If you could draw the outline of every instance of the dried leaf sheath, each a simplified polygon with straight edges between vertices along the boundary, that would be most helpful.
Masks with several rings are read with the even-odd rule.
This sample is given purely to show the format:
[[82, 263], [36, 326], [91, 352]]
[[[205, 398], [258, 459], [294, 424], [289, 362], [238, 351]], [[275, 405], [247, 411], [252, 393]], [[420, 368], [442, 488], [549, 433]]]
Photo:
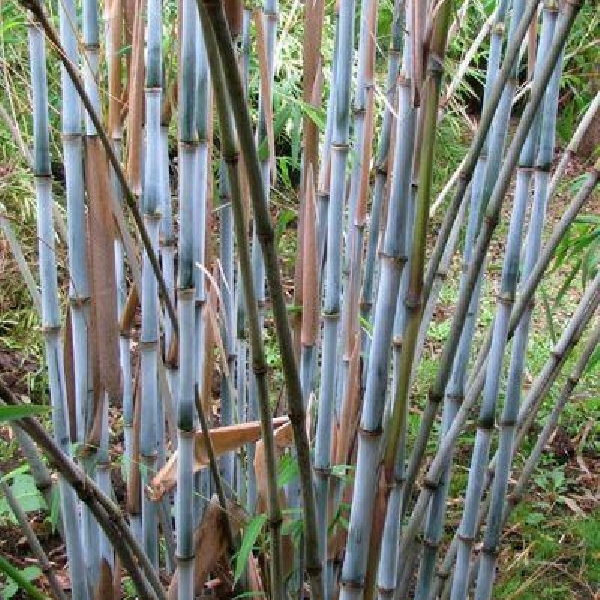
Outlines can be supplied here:
[[114, 375], [120, 371], [119, 352], [119, 333], [117, 313], [117, 299], [115, 275], [114, 269], [106, 266], [115, 264], [114, 246], [115, 232], [112, 210], [112, 188], [108, 175], [108, 166], [105, 154], [98, 139], [87, 139], [86, 144], [86, 181], [89, 199], [90, 268], [92, 289], [92, 321], [95, 329], [93, 337], [96, 346], [98, 374], [101, 391], [107, 392], [113, 399], [118, 399], [120, 394], [119, 378]]
[[[210, 435], [216, 457], [228, 452], [234, 451], [246, 444], [257, 441], [261, 436], [260, 422], [251, 422], [228, 426], [210, 430]], [[153, 500], [157, 501], [161, 499], [163, 495], [175, 487], [177, 480], [178, 453], [176, 451], [166, 464], [152, 480], [148, 487], [147, 492]], [[209, 459], [202, 432], [196, 432], [193, 437], [194, 451], [194, 463], [193, 467], [194, 473], [209, 466]], [[288, 417], [280, 417], [273, 419], [274, 426], [283, 425], [288, 421]]]

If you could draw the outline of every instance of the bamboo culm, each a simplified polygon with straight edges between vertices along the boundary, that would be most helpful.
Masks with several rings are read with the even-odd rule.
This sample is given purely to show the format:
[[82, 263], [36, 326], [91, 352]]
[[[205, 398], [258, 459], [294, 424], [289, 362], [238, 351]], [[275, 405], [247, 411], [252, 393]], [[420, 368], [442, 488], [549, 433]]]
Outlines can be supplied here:
[[[49, 144], [48, 99], [45, 44], [43, 32], [33, 16], [28, 29], [34, 125], [34, 171], [37, 206], [38, 249], [39, 255], [42, 313], [42, 325], [44, 333], [46, 359], [52, 409], [52, 421], [56, 443], [66, 455], [70, 452], [70, 444], [61, 341], [61, 330], [55, 249], [55, 235], [52, 217], [52, 195]], [[62, 513], [77, 516], [65, 521], [65, 539], [73, 591], [81, 599], [89, 598], [89, 589], [83, 562], [83, 554], [80, 535], [77, 503], [75, 493], [62, 477], [59, 484]]]
[[[534, 381], [520, 410], [516, 420], [517, 424], [517, 435], [513, 444], [512, 457], [516, 453], [531, 425], [532, 421], [531, 416], [535, 414], [541, 403], [560, 374], [562, 368], [579, 340], [596, 309], [600, 300], [598, 294], [600, 280], [596, 278], [589, 286], [572, 316], [560, 339], [555, 346], [548, 359]], [[429, 599], [437, 598], [444, 587], [450, 592], [450, 573], [456, 554], [458, 546], [458, 535], [455, 534], [440, 567]], [[493, 481], [498, 457], [498, 452], [488, 467], [484, 490], [488, 490]], [[480, 530], [490, 505], [491, 496], [488, 495], [479, 512], [476, 530]]]
[[[523, 316], [515, 333], [504, 405], [500, 425], [500, 440], [498, 454], [498, 466], [496, 467], [483, 550], [484, 557], [480, 564], [476, 595], [477, 600], [486, 600], [490, 598], [494, 575], [496, 549], [499, 542], [500, 532], [497, 525], [501, 519], [508, 483], [515, 431], [515, 422], [518, 412], [528, 336], [532, 310], [530, 306]], [[523, 278], [527, 278], [534, 266], [540, 249], [544, 217], [546, 212], [548, 185], [553, 154], [558, 96], [562, 67], [562, 56], [548, 86], [542, 114], [540, 140], [538, 154], [535, 166], [535, 191], [527, 240], [523, 273]]]
[[[451, 598], [457, 600], [464, 598], [467, 594], [469, 565], [472, 548], [475, 538], [475, 529], [484, 480], [484, 470], [487, 465], [492, 433], [495, 421], [495, 408], [499, 392], [500, 380], [508, 335], [508, 327], [510, 315], [517, 289], [521, 243], [525, 214], [530, 195], [530, 185], [535, 149], [539, 132], [539, 119], [535, 118], [520, 156], [515, 196], [507, 241], [507, 245], [495, 318], [491, 349], [486, 370], [486, 378], [475, 443], [472, 456], [463, 514], [459, 530], [460, 534], [456, 568], [453, 580]], [[554, 21], [545, 24], [540, 44], [539, 58], [544, 56], [551, 41], [554, 28]]]
[[[472, 263], [467, 274], [464, 294], [459, 298], [449, 334], [444, 347], [434, 383], [428, 396], [428, 400], [408, 468], [405, 498], [410, 497], [435, 414], [449, 378], [451, 366], [455, 356], [466, 313], [494, 230], [498, 222], [501, 207], [522, 147], [542, 99], [544, 92], [569, 31], [581, 5], [568, 4], [559, 20], [555, 37], [548, 53], [532, 86], [530, 101], [525, 110], [507, 153], [506, 158], [497, 179], [489, 200], [484, 202], [487, 208], [483, 217], [483, 225], [475, 246]], [[522, 18], [519, 29], [523, 22]]]
[[[405, 4], [406, 0], [395, 0], [393, 12], [392, 39], [388, 56], [388, 63], [386, 85], [386, 104], [383, 116], [375, 163], [375, 180], [372, 203], [368, 226], [368, 236], [360, 303], [361, 319], [367, 323], [370, 319], [373, 302], [373, 290], [376, 262], [376, 255], [379, 238], [379, 230], [386, 184], [388, 177], [388, 159], [394, 115], [392, 109], [395, 102], [400, 61], [404, 42]], [[368, 336], [364, 333], [362, 343], [363, 351], [367, 350]]]
[[[477, 208], [481, 201], [478, 188], [483, 186], [482, 180], [484, 165], [479, 159], [481, 153], [484, 149], [491, 126], [496, 117], [496, 111], [504, 93], [507, 82], [514, 71], [515, 62], [522, 42], [528, 30], [530, 22], [537, 10], [537, 0], [528, 4], [520, 20], [514, 19], [510, 22], [517, 28], [507, 48], [501, 69], [484, 105], [478, 130], [464, 163], [456, 192], [448, 209], [428, 265], [424, 281], [423, 296], [429, 302], [431, 291], [446, 244], [454, 225], [454, 218], [462, 203], [471, 178], [475, 175], [470, 196], [474, 202], [471, 212], [475, 220], [473, 208]], [[426, 447], [437, 410], [450, 376], [450, 371], [454, 363], [464, 325], [473, 322], [467, 316], [472, 308], [471, 299], [477, 295], [482, 269], [479, 269], [477, 279], [467, 288], [467, 274], [461, 277], [461, 285], [459, 299], [464, 297], [461, 308], [462, 312], [460, 322], [456, 320], [456, 339], [452, 339], [452, 347], [443, 370], [437, 371], [440, 377], [428, 395], [428, 399], [419, 430], [408, 464], [403, 495], [403, 511], [407, 510], [407, 502], [411, 495], [414, 484]], [[474, 223], [468, 234], [475, 235], [476, 228]], [[479, 221], [481, 210], [475, 210]], [[479, 173], [475, 172], [479, 164]], [[465, 295], [470, 297], [466, 301]]]
[[194, 392], [196, 363], [195, 358], [195, 304], [196, 294], [194, 286], [194, 211], [197, 194], [196, 163], [197, 155], [196, 148], [198, 144], [195, 109], [197, 76], [196, 65], [198, 34], [197, 36], [198, 18], [194, 0], [184, 0], [181, 5], [181, 55], [179, 111], [179, 257], [178, 303], [180, 329], [179, 344], [179, 396], [177, 408], [178, 436], [178, 460], [176, 503], [177, 558], [178, 564], [178, 599], [185, 600], [194, 596], [194, 562], [195, 550], [193, 536], [193, 529], [195, 521], [195, 493], [193, 467], [194, 456], [195, 404]]
[[398, 116], [396, 120], [397, 133], [395, 141], [393, 172], [395, 176], [389, 202], [386, 227], [381, 258], [381, 270], [375, 310], [371, 350], [367, 366], [365, 394], [360, 426], [356, 473], [346, 553], [342, 569], [342, 582], [341, 597], [345, 600], [360, 596], [366, 570], [369, 546], [371, 516], [373, 512], [374, 492], [377, 481], [382, 420], [385, 400], [395, 311], [402, 271], [406, 262], [406, 225], [411, 187], [410, 183], [413, 161], [413, 144], [416, 126], [416, 111], [412, 104], [410, 96], [410, 78], [412, 69], [408, 59], [409, 51], [405, 42], [403, 71], [398, 83]]
[[[583, 330], [599, 303], [600, 273], [588, 287], [564, 330], [561, 337], [552, 350], [549, 358], [530, 389], [527, 400], [521, 408], [518, 419], [522, 425], [520, 431], [526, 431], [529, 426], [526, 419], [535, 413], [535, 404], [540, 402], [544, 394], [552, 384], [573, 347], [579, 339]], [[401, 553], [411, 546], [423, 518], [430, 499], [438, 484], [438, 480], [447, 458], [457, 442], [458, 437], [467, 420], [470, 411], [478, 399], [485, 383], [485, 370], [480, 370], [466, 393], [464, 401], [434, 457], [424, 478], [424, 483], [402, 538]], [[518, 436], [515, 447], [519, 445], [520, 441]]]
[[[147, 26], [148, 32], [145, 91], [146, 145], [144, 167], [142, 205], [145, 224], [154, 252], [158, 254], [162, 186], [161, 173], [162, 154], [161, 148], [162, 70], [162, 53], [161, 48], [162, 28], [161, 5], [160, 0], [149, 0], [147, 12]], [[142, 484], [145, 489], [157, 468], [157, 449], [164, 444], [164, 439], [159, 439], [159, 416], [158, 363], [159, 327], [158, 322], [159, 308], [157, 283], [147, 253], [143, 253], [142, 260], [142, 278], [141, 299], [142, 319], [140, 345], [141, 349], [141, 395], [138, 400], [142, 402], [140, 436], [140, 455], [143, 467]], [[158, 569], [158, 520], [157, 505], [144, 494], [142, 500], [142, 535], [145, 551], [152, 564]]]
[[[469, 355], [477, 318], [482, 279], [480, 278], [474, 291], [460, 339], [449, 382], [445, 392], [442, 419], [442, 436], [447, 431], [460, 405], [461, 399], [464, 395], [464, 386]], [[416, 597], [421, 600], [427, 598], [433, 575], [437, 550], [442, 536], [446, 500], [450, 478], [451, 459], [440, 478], [440, 484], [432, 500], [425, 532], [427, 542], [424, 547], [418, 578]], [[481, 209], [482, 181], [486, 169], [489, 140], [488, 134], [475, 168], [471, 189], [470, 208], [463, 253], [463, 264], [468, 268], [471, 256]], [[484, 92], [484, 105], [489, 96], [490, 90], [499, 72], [504, 28], [509, 1], [501, 0], [497, 6], [494, 17]], [[521, 16], [516, 6], [512, 21], [516, 23]], [[509, 43], [516, 30], [514, 25], [510, 30]], [[461, 274], [461, 283], [464, 283], [464, 275]]]
[[327, 246], [324, 284], [325, 296], [323, 311], [323, 358], [315, 450], [314, 470], [315, 476], [315, 494], [317, 505], [319, 539], [319, 549], [323, 566], [327, 556], [329, 478], [331, 465], [331, 440], [335, 406], [336, 378], [338, 371], [338, 335], [340, 316], [341, 272], [341, 256], [343, 220], [346, 185], [346, 169], [349, 145], [350, 101], [350, 86], [354, 49], [354, 0], [343, 0], [339, 6], [337, 62], [335, 76], [335, 109], [332, 133], [331, 160], [331, 183], [327, 221]]

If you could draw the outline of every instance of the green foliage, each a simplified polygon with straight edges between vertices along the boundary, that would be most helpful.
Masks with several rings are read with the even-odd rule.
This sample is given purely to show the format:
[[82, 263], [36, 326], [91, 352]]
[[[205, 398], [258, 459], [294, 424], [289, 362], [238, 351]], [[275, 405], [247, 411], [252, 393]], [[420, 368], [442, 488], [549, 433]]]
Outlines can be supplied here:
[[[45, 509], [46, 505], [44, 500], [36, 486], [33, 477], [28, 473], [22, 472], [25, 468], [21, 468], [10, 473], [3, 478], [6, 481], [12, 480], [11, 489], [22, 508], [25, 512], [32, 512]], [[17, 522], [12, 513], [5, 498], [0, 498], [0, 521], [11, 519], [15, 524]], [[24, 466], [28, 469], [27, 465]]]
[[15, 406], [0, 406], [0, 422], [6, 421], [17, 420], [26, 417], [40, 415], [49, 412], [49, 407], [26, 404]]
[[591, 214], [578, 216], [575, 221], [561, 242], [557, 250], [554, 263], [554, 271], [564, 267], [567, 271], [567, 275], [563, 284], [559, 289], [556, 295], [555, 302], [559, 302], [570, 287], [575, 278], [580, 274], [582, 287], [598, 273], [600, 262], [600, 216]]
[[8, 561], [4, 557], [0, 556], [0, 572], [4, 574], [7, 578], [8, 582], [2, 591], [3, 597], [7, 599], [14, 597], [19, 590], [23, 590], [28, 596], [34, 600], [47, 600], [47, 596], [41, 593], [31, 582], [38, 578], [41, 574], [39, 567], [30, 566], [23, 569], [19, 569], [15, 567]]
[[246, 568], [250, 554], [254, 548], [257, 541], [267, 520], [267, 514], [261, 514], [256, 516], [249, 522], [245, 528], [239, 550], [234, 557], [234, 582], [237, 583]]

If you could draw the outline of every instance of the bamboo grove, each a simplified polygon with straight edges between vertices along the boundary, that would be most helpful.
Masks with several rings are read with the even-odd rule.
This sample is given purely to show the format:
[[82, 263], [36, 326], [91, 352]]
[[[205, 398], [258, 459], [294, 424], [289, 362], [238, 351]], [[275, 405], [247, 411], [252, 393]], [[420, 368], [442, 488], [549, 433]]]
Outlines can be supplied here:
[[[553, 162], [565, 45], [584, 0], [499, 0], [451, 82], [445, 71], [445, 54], [463, 13], [453, 0], [394, 0], [388, 48], [377, 45], [378, 0], [339, 0], [335, 6], [332, 61], [325, 64], [322, 52], [326, 6], [322, 0], [304, 3], [303, 10], [302, 142], [293, 273], [283, 273], [270, 198], [278, 186], [273, 93], [283, 35], [277, 0], [246, 7], [238, 0], [162, 0], [58, 0], [58, 11], [38, 0], [19, 0], [27, 17], [34, 153], [21, 143], [34, 178], [37, 206], [38, 266], [32, 273], [4, 209], [0, 224], [43, 324], [52, 436], [33, 416], [14, 421], [15, 434], [40, 490], [60, 495], [60, 531], [66, 545], [72, 599], [122, 598], [122, 572], [130, 578], [140, 598], [191, 600], [212, 586], [218, 594], [321, 599], [491, 599], [504, 524], [524, 495], [542, 452], [599, 342], [600, 275], [591, 278], [533, 384], [523, 386], [537, 291], [567, 230], [592, 196], [600, 174], [597, 161], [555, 226], [546, 228], [546, 214], [568, 163], [600, 104], [597, 94], [554, 172]], [[481, 114], [465, 158], [437, 201], [432, 198], [439, 125], [476, 49], [489, 42]], [[459, 290], [431, 388], [424, 399], [413, 394], [431, 320], [453, 260], [461, 260]], [[50, 148], [48, 64], [60, 62], [60, 109], [65, 219], [53, 193]], [[459, 525], [450, 544], [444, 535], [458, 440], [473, 419], [476, 427]], [[476, 335], [493, 238], [508, 213], [493, 322], [480, 342]], [[4, 489], [57, 598], [65, 598], [44, 552], [9, 490]], [[540, 422], [540, 408], [567, 364], [573, 365], [548, 417]], [[541, 433], [520, 469], [513, 462], [533, 424], [541, 423]], [[118, 458], [125, 474], [126, 502], [117, 504], [110, 475]], [[123, 456], [114, 456], [110, 410], [122, 413]], [[58, 244], [67, 250], [68, 297], [63, 297], [56, 258]], [[526, 103], [514, 113], [522, 62], [528, 62]], [[273, 367], [267, 358], [267, 334], [275, 337], [279, 362]], [[22, 401], [2, 382], [0, 397], [9, 406]], [[418, 405], [418, 431], [409, 435], [409, 414]], [[433, 212], [444, 212], [440, 227], [433, 229]], [[42, 454], [59, 474], [53, 480]], [[252, 549], [263, 527], [265, 543]], [[218, 393], [212, 389], [215, 372], [220, 373]], [[378, 88], [376, 69], [386, 71]]]

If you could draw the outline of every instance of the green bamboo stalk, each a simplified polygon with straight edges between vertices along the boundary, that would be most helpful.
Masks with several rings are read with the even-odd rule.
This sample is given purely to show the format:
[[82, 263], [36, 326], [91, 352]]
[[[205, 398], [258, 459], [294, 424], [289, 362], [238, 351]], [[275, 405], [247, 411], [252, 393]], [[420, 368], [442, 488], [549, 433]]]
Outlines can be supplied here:
[[318, 541], [309, 448], [305, 425], [305, 410], [303, 405], [301, 388], [287, 316], [287, 312], [274, 240], [274, 232], [266, 203], [256, 148], [254, 144], [248, 108], [244, 100], [243, 86], [241, 81], [222, 6], [210, 0], [198, 1], [199, 10], [206, 10], [215, 35], [221, 57], [225, 80], [241, 148], [247, 171], [255, 222], [265, 262], [265, 268], [273, 305], [273, 311], [287, 392], [288, 404], [297, 452], [304, 503], [304, 517], [306, 541], [307, 571], [311, 579], [311, 590], [315, 600], [323, 599], [323, 588], [320, 563], [318, 556]]
[[271, 585], [273, 597], [282, 599], [285, 594], [281, 539], [282, 514], [279, 504], [277, 480], [277, 468], [271, 411], [269, 404], [267, 376], [267, 364], [262, 336], [254, 283], [252, 279], [252, 267], [245, 223], [244, 211], [238, 165], [238, 152], [234, 132], [231, 110], [224, 83], [225, 78], [219, 58], [219, 51], [207, 12], [199, 5], [200, 17], [213, 79], [213, 85], [221, 130], [222, 154], [227, 166], [231, 195], [236, 238], [243, 286], [245, 307], [247, 311], [254, 378], [257, 385], [262, 437], [264, 443], [267, 471], [269, 520], [271, 547]]
[[423, 305], [423, 282], [427, 228], [429, 216], [436, 126], [447, 34], [450, 23], [452, 5], [451, 1], [446, 1], [436, 16], [434, 31], [430, 45], [428, 72], [424, 85], [425, 104], [422, 136], [422, 149], [420, 158], [418, 190], [413, 242], [407, 294], [405, 302], [407, 317], [403, 338], [402, 353], [395, 396], [394, 407], [389, 426], [389, 432], [384, 452], [384, 471], [388, 485], [392, 485], [394, 480], [393, 473], [400, 435], [404, 427], [408, 406], [408, 395], [415, 349]]
[[[275, 184], [276, 173], [271, 173], [271, 166], [276, 158], [270, 155], [272, 150], [267, 142], [267, 107], [272, 105], [272, 91], [274, 79], [275, 50], [278, 3], [274, 0], [265, 0], [264, 5], [264, 14], [256, 13], [257, 42], [264, 45], [264, 49], [266, 56], [266, 81], [261, 81], [265, 75], [264, 70], [260, 74], [261, 80], [259, 88], [258, 122], [255, 134], [255, 139], [257, 147], [264, 144], [268, 146], [268, 153], [261, 159], [260, 164], [262, 180], [266, 202], [269, 203], [271, 186]], [[264, 313], [266, 301], [265, 294], [265, 266], [259, 241], [257, 228], [253, 225], [252, 236], [252, 259], [253, 277], [259, 310], [260, 326], [262, 330], [264, 323]], [[253, 419], [257, 417], [258, 405], [257, 397], [258, 393], [256, 382], [251, 375], [249, 390], [249, 405], [250, 413], [249, 417]], [[256, 483], [252, 475], [248, 506], [253, 509], [256, 501]], [[249, 460], [253, 460], [255, 449], [253, 445], [249, 453]], [[270, 91], [271, 97], [265, 98], [266, 89]], [[259, 57], [261, 64], [264, 59]]]

